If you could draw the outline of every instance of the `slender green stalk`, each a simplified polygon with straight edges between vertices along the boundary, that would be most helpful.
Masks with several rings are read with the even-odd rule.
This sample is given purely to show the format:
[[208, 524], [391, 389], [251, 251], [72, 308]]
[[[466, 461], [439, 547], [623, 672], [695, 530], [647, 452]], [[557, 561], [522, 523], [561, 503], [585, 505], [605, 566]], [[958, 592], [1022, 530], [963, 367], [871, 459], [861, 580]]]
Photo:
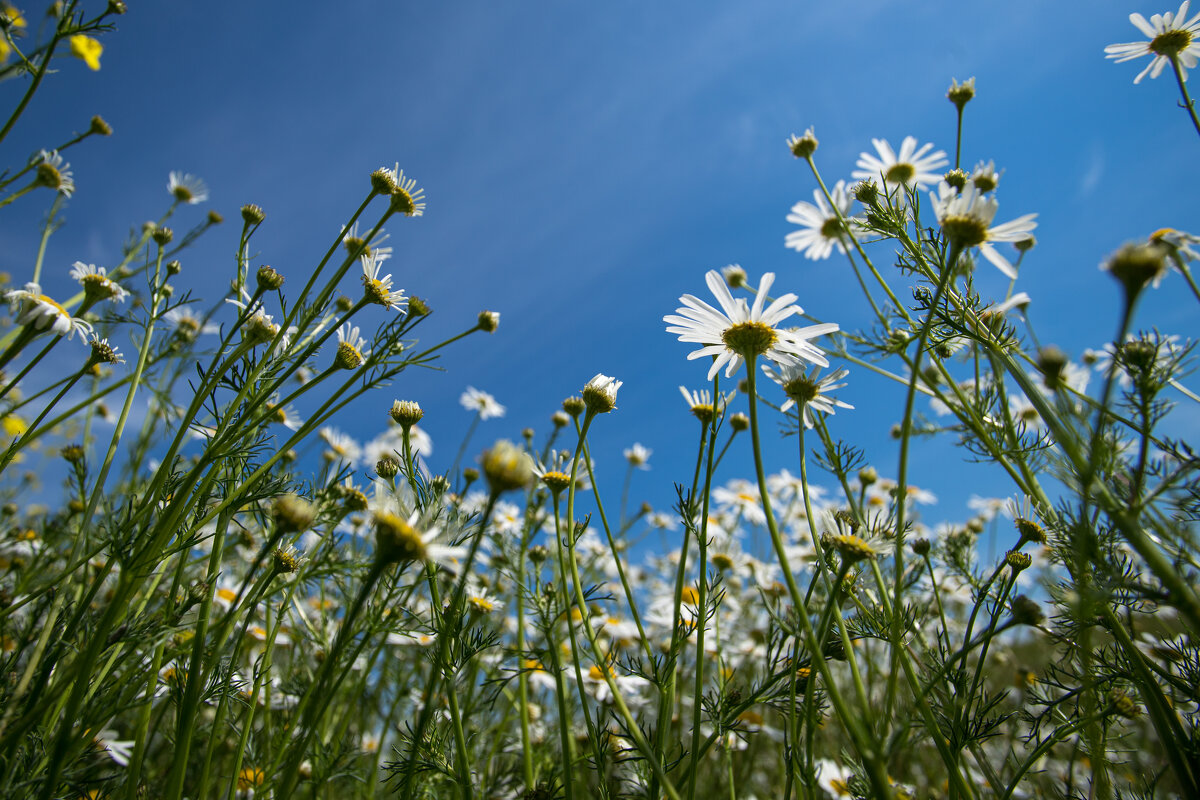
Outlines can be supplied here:
[[1199, 135], [1200, 133], [1200, 119], [1197, 115], [1194, 101], [1192, 101], [1187, 90], [1186, 81], [1177, 55], [1171, 55], [1170, 59], [1174, 74], [1176, 78], [1183, 100], [1182, 105], [1188, 112], [1194, 127]]

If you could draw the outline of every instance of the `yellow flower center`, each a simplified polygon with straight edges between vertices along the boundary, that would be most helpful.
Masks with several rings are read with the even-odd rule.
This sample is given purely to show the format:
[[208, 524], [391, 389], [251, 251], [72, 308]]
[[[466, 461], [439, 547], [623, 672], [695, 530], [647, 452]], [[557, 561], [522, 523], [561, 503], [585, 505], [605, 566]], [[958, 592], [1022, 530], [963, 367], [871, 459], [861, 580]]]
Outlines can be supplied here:
[[729, 349], [747, 359], [767, 352], [778, 340], [778, 333], [771, 327], [761, 322], [751, 321], [734, 324], [722, 333], [722, 340]]
[[1177, 55], [1188, 47], [1192, 41], [1192, 35], [1190, 31], [1179, 29], [1167, 31], [1155, 37], [1150, 43], [1150, 49], [1157, 54], [1174, 60]]
[[902, 162], [892, 165], [885, 173], [885, 178], [887, 182], [894, 184], [906, 184], [915, 176], [916, 172], [915, 168], [912, 164]]
[[965, 215], [952, 215], [943, 219], [941, 224], [944, 232], [950, 241], [964, 248], [974, 247], [987, 241], [987, 226], [980, 220], [974, 217]]

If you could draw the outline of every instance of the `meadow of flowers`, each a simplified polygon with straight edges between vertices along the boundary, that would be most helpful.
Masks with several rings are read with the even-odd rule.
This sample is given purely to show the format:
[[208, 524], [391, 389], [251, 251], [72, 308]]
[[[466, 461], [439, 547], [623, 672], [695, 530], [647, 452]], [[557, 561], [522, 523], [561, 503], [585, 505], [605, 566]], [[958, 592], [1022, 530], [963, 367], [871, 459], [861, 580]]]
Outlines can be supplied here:
[[[363, 199], [335, 239], [304, 268], [277, 272], [252, 243], [268, 214], [248, 203], [235, 221], [201, 209], [209, 190], [195, 175], [171, 172], [160, 218], [140, 227], [107, 265], [42, 263], [75, 184], [67, 157], [87, 158], [86, 139], [113, 134], [100, 116], [79, 136], [45, 130], [46, 148], [0, 174], [0, 203], [46, 206], [37, 259], [9, 276], [0, 331], [0, 660], [0, 796], [40, 798], [376, 797], [433, 798], [1099, 798], [1200, 797], [1200, 547], [1200, 460], [1190, 444], [1161, 434], [1174, 407], [1200, 402], [1185, 383], [1196, 345], [1184, 332], [1142, 327], [1137, 301], [1163, 284], [1200, 299], [1189, 265], [1200, 259], [1200, 237], [1167, 228], [1123, 247], [1102, 265], [1124, 297], [1119, 319], [1099, 321], [1098, 348], [1075, 359], [1037, 338], [1019, 282], [1022, 261], [1035, 258], [1036, 214], [998, 214], [1002, 168], [964, 160], [960, 129], [976, 93], [973, 78], [948, 89], [960, 134], [952, 155], [912, 138], [862, 154], [847, 180], [826, 181], [813, 128], [786, 143], [814, 180], [813, 201], [794, 205], [786, 245], [810, 259], [844, 258], [858, 278], [871, 329], [843, 330], [774, 275], [712, 269], [662, 322], [696, 370], [676, 409], [697, 420], [672, 510], [628, 507], [630, 476], [654, 456], [637, 444], [616, 476], [597, 467], [588, 449], [619, 411], [621, 379], [583, 369], [577, 394], [548, 409], [549, 432], [520, 431], [473, 455], [471, 426], [451, 467], [434, 469], [421, 407], [388, 387], [432, 364], [451, 368], [459, 340], [499, 333], [501, 314], [485, 309], [444, 342], [420, 337], [432, 303], [407, 294], [389, 271], [385, 229], [421, 224], [425, 190], [397, 164], [362, 177]], [[44, 80], [70, 80], [49, 67], [72, 57], [101, 70], [104, 38], [126, 4], [62, 1], [34, 36], [21, 10], [0, 2], [0, 76], [23, 88], [0, 133], [3, 143]], [[969, 520], [932, 520], [932, 491], [911, 482], [907, 454], [916, 437], [941, 437], [1008, 476], [1012, 500], [975, 498]], [[1179, 11], [1131, 21], [1148, 40], [1106, 48], [1112, 60], [1151, 59], [1135, 80], [1170, 71], [1198, 135], [1186, 74], [1200, 55], [1200, 16]], [[856, 412], [837, 393], [867, 369], [895, 381], [899, 463], [873, 464], [831, 424]], [[193, 297], [184, 265], [191, 244], [210, 235], [236, 238], [225, 297]], [[380, 420], [374, 438], [361, 442], [333, 426], [350, 404]], [[461, 399], [476, 421], [505, 416], [492, 395], [470, 386]], [[780, 431], [796, 445], [790, 465], [767, 465], [761, 440]], [[980, 296], [975, 271], [997, 270], [1010, 280], [1005, 297]], [[42, 278], [60, 269], [78, 285], [72, 296], [48, 296]], [[38, 479], [56, 485], [52, 503], [31, 502]], [[743, 477], [716, 483], [717, 466]]]

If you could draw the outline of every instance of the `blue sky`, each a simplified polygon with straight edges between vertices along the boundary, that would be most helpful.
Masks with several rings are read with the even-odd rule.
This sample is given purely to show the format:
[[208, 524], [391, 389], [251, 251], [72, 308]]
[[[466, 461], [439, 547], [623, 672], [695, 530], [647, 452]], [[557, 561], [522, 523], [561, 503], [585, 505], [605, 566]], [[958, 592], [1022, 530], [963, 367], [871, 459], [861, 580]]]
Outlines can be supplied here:
[[[483, 307], [503, 312], [500, 331], [452, 348], [441, 373], [416, 373], [378, 396], [341, 427], [364, 438], [380, 430], [393, 397], [420, 401], [437, 448], [432, 466], [447, 466], [471, 417], [456, 400], [468, 384], [492, 393], [509, 408], [506, 419], [481, 424], [472, 450], [531, 425], [544, 435], [557, 404], [599, 371], [623, 379], [616, 414], [602, 421], [594, 445], [606, 487], [619, 492], [622, 449], [637, 440], [656, 451], [634, 497], [669, 506], [673, 482], [689, 479], [696, 431], [676, 387], [703, 388], [705, 370], [660, 322], [685, 291], [704, 296], [704, 271], [739, 262], [755, 281], [765, 270], [777, 272], [777, 291], [794, 291], [807, 311], [851, 329], [867, 324], [865, 304], [844, 261], [811, 262], [782, 247], [791, 205], [811, 198], [814, 182], [784, 141], [812, 124], [822, 144], [816, 158], [828, 182], [847, 177], [873, 136], [898, 142], [910, 134], [953, 153], [955, 115], [944, 94], [952, 78], [976, 77], [979, 95], [967, 110], [963, 166], [991, 158], [1003, 169], [998, 221], [1037, 211], [1039, 245], [1027, 257], [1017, 289], [1029, 292], [1038, 336], [1076, 356], [1113, 336], [1118, 289], [1096, 266], [1121, 244], [1164, 226], [1199, 230], [1197, 142], [1168, 75], [1133, 86], [1140, 65], [1107, 62], [1103, 46], [1143, 38], [1126, 17], [1169, 8], [1103, 1], [1086, 4], [927, 2], [800, 3], [753, 0], [725, 4], [675, 2], [199, 3], [135, 2], [104, 40], [101, 72], [65, 58], [5, 145], [7, 165], [62, 140], [99, 112], [117, 131], [110, 140], [92, 139], [69, 153], [78, 189], [67, 210], [68, 225], [50, 241], [44, 284], [65, 286], [72, 261], [115, 264], [128, 229], [166, 209], [166, 173], [183, 169], [208, 181], [212, 207], [230, 220], [183, 259], [186, 281], [202, 298], [216, 299], [232, 274], [240, 205], [254, 201], [268, 212], [255, 249], [297, 289], [365, 193], [371, 170], [398, 162], [428, 193], [427, 215], [389, 226], [397, 284], [431, 302], [437, 314], [422, 331], [428, 343], [468, 327]], [[855, 369], [840, 397], [858, 407], [833, 419], [834, 433], [866, 448], [882, 474], [894, 474], [896, 455], [887, 433], [901, 412], [901, 388]], [[968, 494], [1004, 491], [986, 469], [958, 470], [956, 453], [919, 442], [912, 481], [943, 496], [941, 515], [962, 519]], [[0, 264], [18, 283], [27, 279], [46, 196], [13, 205], [0, 228]], [[1188, 336], [1197, 333], [1197, 313], [1177, 274], [1141, 308], [1138, 324]], [[752, 472], [746, 440], [720, 477], [748, 477]], [[772, 445], [770, 469], [797, 468], [790, 440]], [[984, 263], [981, 284], [1001, 299], [1007, 282]], [[1190, 407], [1175, 421], [1180, 435], [1196, 435], [1200, 420]], [[22, 86], [11, 80], [0, 91], [10, 108]]]

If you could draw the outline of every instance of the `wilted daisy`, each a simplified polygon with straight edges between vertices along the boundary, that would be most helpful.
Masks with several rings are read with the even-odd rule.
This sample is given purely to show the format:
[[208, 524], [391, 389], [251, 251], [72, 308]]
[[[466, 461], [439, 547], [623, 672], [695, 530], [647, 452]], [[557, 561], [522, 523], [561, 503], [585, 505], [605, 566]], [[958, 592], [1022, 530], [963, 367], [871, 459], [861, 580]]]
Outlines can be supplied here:
[[169, 172], [168, 189], [169, 193], [179, 202], [190, 204], [197, 204], [208, 200], [208, 189], [204, 181], [193, 175], [176, 171]]
[[70, 272], [70, 277], [78, 282], [85, 289], [85, 294], [89, 300], [96, 301], [111, 299], [115, 302], [122, 302], [127, 298], [128, 294], [121, 286], [107, 276], [106, 268], [75, 261]]
[[55, 190], [60, 194], [68, 198], [73, 194], [75, 187], [70, 166], [57, 151], [51, 151], [41, 150], [37, 156], [36, 169], [37, 182]]
[[360, 258], [363, 269], [363, 280], [365, 296], [369, 302], [381, 305], [388, 309], [395, 308], [400, 309], [407, 303], [403, 290], [393, 290], [391, 273], [379, 278], [380, 266], [387, 256], [382, 255], [378, 250], [368, 255], [364, 254]]
[[1134, 84], [1138, 83], [1148, 74], [1155, 79], [1171, 61], [1177, 61], [1182, 80], [1186, 81], [1188, 68], [1195, 68], [1200, 52], [1200, 13], [1185, 21], [1191, 0], [1184, 0], [1176, 13], [1154, 14], [1149, 22], [1139, 13], [1132, 13], [1129, 18], [1132, 24], [1148, 37], [1149, 41], [1113, 44], [1105, 47], [1106, 58], [1113, 59], [1118, 63], [1148, 55], [1153, 57], [1150, 63], [1135, 77]]
[[1006, 223], [990, 227], [999, 203], [992, 197], [987, 197], [972, 183], [966, 184], [960, 192], [943, 181], [939, 185], [937, 193], [931, 193], [936, 215], [944, 233], [952, 243], [965, 249], [977, 246], [983, 256], [1011, 280], [1018, 276], [1013, 265], [995, 249], [993, 242], [1017, 242], [1031, 238], [1031, 231], [1036, 228], [1036, 214], [1028, 214]]
[[460, 403], [465, 409], [477, 412], [480, 419], [501, 418], [506, 414], [506, 407], [498, 403], [491, 394], [476, 389], [469, 385], [460, 397]]
[[949, 163], [944, 151], [929, 152], [934, 146], [930, 142], [918, 147], [916, 138], [908, 135], [902, 142], [899, 153], [895, 152], [887, 141], [882, 139], [873, 139], [872, 143], [877, 151], [878, 156], [863, 152], [855, 164], [861, 169], [852, 172], [852, 177], [862, 180], [877, 180], [882, 177], [889, 194], [893, 193], [897, 203], [901, 204], [905, 202], [904, 188], [925, 188], [938, 182], [942, 177], [941, 172]]
[[785, 238], [785, 246], [803, 253], [806, 258], [817, 260], [828, 258], [835, 246], [842, 254], [846, 251], [842, 239], [847, 232], [839, 219], [839, 215], [848, 222], [854, 198], [847, 190], [845, 181], [839, 180], [830, 194], [833, 204], [832, 208], [821, 190], [814, 190], [815, 205], [802, 200], [793, 206], [786, 220], [801, 226], [800, 230], [789, 233]]
[[807, 428], [814, 427], [812, 410], [831, 415], [835, 413], [835, 406], [851, 410], [855, 407], [832, 397], [828, 393], [846, 386], [846, 383], [836, 383], [848, 375], [848, 369], [841, 369], [819, 379], [820, 367], [815, 367], [807, 371], [805, 365], [797, 363], [780, 364], [776, 370], [766, 364], [761, 365], [763, 372], [773, 381], [782, 387], [788, 398], [780, 407], [780, 412], [786, 412], [794, 405], [799, 405], [804, 423]]
[[44, 330], [48, 328], [56, 335], [71, 337], [78, 332], [82, 339], [84, 335], [92, 332], [92, 326], [83, 319], [74, 318], [57, 302], [43, 293], [39, 284], [31, 282], [26, 284], [24, 290], [12, 290], [5, 293], [5, 297], [14, 313], [19, 312], [15, 322], [20, 325], [28, 325], [37, 330]]
[[829, 366], [819, 349], [808, 340], [839, 330], [837, 323], [825, 323], [792, 330], [778, 329], [776, 325], [791, 316], [801, 314], [803, 309], [793, 304], [797, 296], [789, 293], [781, 296], [764, 308], [768, 293], [775, 277], [772, 272], [763, 275], [752, 307], [742, 298], [733, 298], [719, 272], [711, 269], [706, 275], [706, 282], [721, 306], [720, 310], [689, 294], [679, 298], [684, 305], [676, 313], [662, 318], [668, 323], [667, 332], [678, 334], [680, 341], [702, 344], [701, 348], [690, 353], [688, 360], [709, 356], [716, 357], [707, 375], [710, 382], [722, 367], [726, 367], [725, 377], [732, 377], [744, 359], [762, 355], [781, 363], [802, 359], [821, 366]]

